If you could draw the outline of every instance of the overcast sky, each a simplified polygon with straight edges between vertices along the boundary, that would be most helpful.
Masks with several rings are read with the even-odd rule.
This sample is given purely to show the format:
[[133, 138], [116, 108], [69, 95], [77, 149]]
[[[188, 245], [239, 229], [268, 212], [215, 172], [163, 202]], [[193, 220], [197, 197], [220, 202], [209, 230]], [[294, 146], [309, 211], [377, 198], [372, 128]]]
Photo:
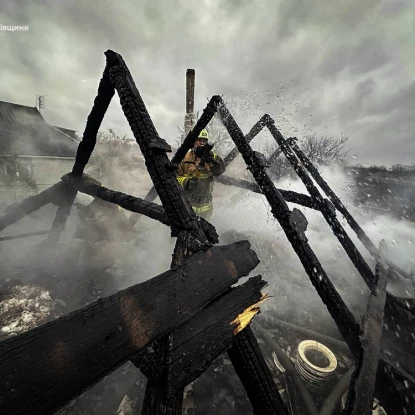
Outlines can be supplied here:
[[[285, 136], [301, 136], [308, 132], [349, 135], [355, 163], [395, 164], [415, 162], [415, 0], [188, 0], [114, 1], [46, 0], [40, 1], [2, 0], [0, 4], [0, 25], [29, 25], [29, 31], [1, 31], [0, 100], [34, 106], [36, 94], [48, 95], [44, 115], [47, 122], [82, 132], [94, 99], [105, 64], [104, 51], [111, 48], [122, 55], [132, 74], [160, 135], [171, 143], [178, 137], [177, 126], [183, 124], [185, 105], [185, 74], [187, 67], [196, 69], [196, 109], [203, 109], [211, 95], [223, 94], [242, 129], [245, 133], [262, 114], [268, 113], [277, 120], [277, 125]], [[117, 133], [132, 135], [115, 96], [102, 128], [113, 128]]]

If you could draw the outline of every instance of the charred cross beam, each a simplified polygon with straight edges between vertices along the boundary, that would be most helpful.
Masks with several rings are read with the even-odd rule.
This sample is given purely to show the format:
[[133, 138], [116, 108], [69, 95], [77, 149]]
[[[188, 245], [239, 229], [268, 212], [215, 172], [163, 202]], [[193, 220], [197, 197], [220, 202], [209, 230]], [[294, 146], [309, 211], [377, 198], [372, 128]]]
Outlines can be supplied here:
[[266, 171], [266, 166], [262, 159], [250, 146], [246, 141], [242, 132], [223, 102], [218, 111], [225, 126], [260, 188], [270, 204], [273, 215], [277, 219], [302, 263], [310, 279], [339, 328], [345, 340], [353, 352], [358, 352], [358, 337], [359, 327], [350, 311], [337, 292], [307, 241], [305, 234], [307, 221], [298, 209], [290, 210], [286, 202], [269, 177]]
[[60, 205], [57, 210], [55, 217], [52, 224], [51, 230], [48, 236], [44, 242], [44, 244], [51, 246], [55, 245], [58, 241], [61, 234], [63, 232], [77, 193], [77, 190], [73, 188], [68, 188], [64, 194], [63, 199]]
[[380, 260], [377, 266], [376, 279], [374, 284], [368, 301], [367, 310], [362, 322], [360, 333], [360, 344], [361, 350], [355, 366], [356, 367], [351, 380], [346, 407], [343, 413], [345, 415], [372, 415], [372, 410], [377, 371], [380, 354], [380, 344], [383, 326], [383, 317], [386, 300], [386, 287], [389, 276], [388, 270], [383, 258], [383, 254], [385, 250], [385, 242], [381, 241]]
[[[270, 121], [270, 118], [268, 114], [264, 114], [260, 119], [251, 129], [245, 137], [245, 140], [249, 143], [255, 138]], [[238, 149], [239, 148], [235, 147], [224, 157], [224, 162], [227, 167], [235, 158], [236, 158], [239, 153]]]
[[[167, 373], [162, 373], [156, 360], [158, 352], [141, 356], [138, 362], [133, 361], [148, 378], [157, 378], [163, 376], [168, 376], [168, 384], [170, 393], [180, 390], [200, 376], [208, 367], [213, 360], [232, 346], [235, 334], [239, 329], [236, 316], [243, 316], [245, 310], [252, 308], [252, 304], [257, 304], [262, 298], [260, 290], [267, 284], [258, 276], [249, 279], [245, 284], [231, 289], [223, 296], [206, 307], [183, 325], [175, 330], [170, 337], [172, 342], [169, 369]], [[251, 314], [253, 316], [258, 308]]]
[[0, 231], [4, 230], [4, 229], [23, 218], [25, 216], [33, 212], [50, 203], [59, 204], [63, 199], [62, 197], [66, 189], [66, 185], [63, 183], [58, 183], [36, 195], [29, 197], [18, 203], [13, 204], [6, 209], [4, 215], [0, 216]]
[[[299, 147], [295, 139], [290, 139], [289, 144], [303, 165], [310, 173], [316, 182], [329, 198], [338, 211], [342, 214], [359, 239], [369, 252], [373, 256], [377, 259], [379, 259], [379, 251], [377, 248], [344, 205], [327, 183], [322, 177], [317, 169]], [[388, 266], [394, 269], [407, 279], [411, 276], [395, 264], [385, 259]]]
[[[242, 277], [248, 275], [258, 264], [259, 260], [247, 241], [220, 247], [213, 247], [207, 251], [196, 254], [183, 265], [163, 273], [141, 284], [135, 285], [60, 318], [0, 343], [0, 414], [43, 415], [51, 414], [142, 350], [154, 340], [184, 324], [199, 312], [214, 299], [228, 292], [229, 288]], [[263, 282], [258, 281], [256, 288], [262, 287]]]
[[[318, 202], [311, 198], [310, 196], [292, 191], [277, 188], [277, 189], [285, 200], [286, 202], [295, 203], [311, 209], [319, 210]], [[239, 179], [224, 175], [214, 178], [217, 182], [225, 185], [237, 187], [249, 190], [256, 193], [262, 193], [261, 189], [256, 183], [248, 181], [243, 179]]]
[[141, 214], [158, 221], [169, 226], [169, 222], [163, 207], [157, 204], [149, 202], [133, 196], [98, 185], [94, 181], [90, 176], [83, 174], [82, 177], [75, 177], [69, 174], [62, 177], [62, 180], [67, 181], [76, 189], [81, 192], [89, 195], [117, 205], [129, 211]]

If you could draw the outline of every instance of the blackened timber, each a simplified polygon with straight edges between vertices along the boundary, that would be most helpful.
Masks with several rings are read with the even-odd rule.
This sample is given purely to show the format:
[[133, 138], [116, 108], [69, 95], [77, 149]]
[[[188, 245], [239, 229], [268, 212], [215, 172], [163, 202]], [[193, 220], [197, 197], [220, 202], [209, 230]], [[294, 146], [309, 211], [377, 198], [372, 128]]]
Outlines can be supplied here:
[[295, 209], [291, 212], [282, 196], [275, 187], [265, 170], [257, 155], [245, 140], [242, 132], [224, 104], [219, 107], [219, 113], [224, 124], [260, 188], [270, 204], [273, 215], [277, 219], [298, 256], [311, 281], [336, 323], [346, 342], [352, 351], [357, 352], [359, 327], [352, 314], [336, 290], [307, 241], [305, 234], [305, 228], [306, 224], [299, 211]]
[[74, 165], [72, 170], [72, 174], [80, 176], [83, 172], [95, 147], [97, 135], [103, 119], [115, 92], [108, 75], [108, 65], [104, 71], [103, 76], [100, 82], [97, 95], [94, 101], [93, 107], [87, 119], [87, 121], [83, 136], [78, 148]]
[[251, 278], [242, 285], [231, 289], [220, 298], [209, 305], [172, 333], [170, 337], [172, 343], [169, 362], [168, 372], [164, 374], [155, 360], [155, 353], [149, 354], [141, 359], [140, 371], [148, 377], [159, 378], [165, 374], [170, 392], [182, 389], [200, 376], [208, 367], [215, 358], [231, 347], [234, 337], [235, 324], [230, 324], [249, 307], [261, 300], [261, 289], [266, 285], [261, 276]]
[[[268, 114], [264, 114], [260, 119], [251, 129], [245, 137], [245, 139], [248, 143], [252, 141], [262, 130], [267, 123], [270, 122], [271, 119]], [[223, 160], [226, 166], [227, 166], [236, 158], [239, 153], [237, 147], [235, 147], [225, 156]]]
[[18, 203], [13, 204], [6, 208], [4, 215], [0, 216], [0, 231], [11, 225], [21, 219], [25, 216], [33, 212], [50, 203], [59, 203], [63, 194], [66, 189], [66, 185], [61, 182], [56, 184], [36, 195], [29, 197]]
[[334, 207], [329, 200], [323, 198], [304, 168], [298, 160], [290, 146], [278, 129], [272, 124], [268, 124], [267, 126], [271, 134], [277, 142], [283, 152], [310, 194], [317, 202], [321, 207], [320, 211], [350, 259], [368, 286], [371, 287], [375, 278], [373, 273], [361, 254], [353, 243], [337, 218]]
[[250, 325], [236, 335], [232, 346], [228, 351], [228, 355], [238, 376], [243, 384], [253, 408], [254, 415], [288, 415], [288, 411], [280, 395], [260, 350], [256, 339], [252, 331]]
[[0, 414], [43, 415], [51, 414], [142, 350], [151, 342], [186, 322], [214, 299], [224, 293], [243, 276], [247, 275], [260, 262], [246, 240], [230, 245], [217, 247], [195, 254], [181, 266], [165, 272], [141, 284], [135, 285], [60, 318], [0, 343]]
[[371, 415], [373, 403], [376, 378], [380, 354], [380, 344], [383, 326], [383, 321], [384, 309], [386, 301], [386, 288], [389, 277], [388, 269], [382, 258], [377, 266], [376, 279], [369, 298], [366, 312], [363, 318], [359, 337], [361, 350], [355, 365], [355, 370], [352, 376], [344, 415]]
[[177, 235], [178, 231], [186, 230], [192, 234], [194, 243], [191, 249], [193, 253], [198, 249], [202, 249], [210, 245], [204, 233], [199, 226], [196, 216], [182, 188], [178, 183], [174, 169], [164, 150], [159, 149], [151, 145], [160, 139], [138, 90], [124, 61], [120, 55], [108, 49], [105, 53], [109, 68], [109, 77], [119, 96], [122, 108], [144, 157], [147, 168], [156, 190], [161, 200], [173, 232]]
[[124, 209], [137, 213], [142, 214], [152, 219], [154, 219], [166, 225], [169, 225], [169, 223], [163, 207], [157, 204], [149, 202], [133, 196], [98, 185], [89, 180], [89, 176], [84, 174], [80, 178], [70, 175], [66, 175], [61, 179], [67, 180], [80, 192], [90, 195], [111, 203], [116, 204]]
[[77, 193], [77, 190], [72, 188], [68, 188], [64, 195], [61, 203], [57, 210], [55, 217], [52, 224], [51, 231], [45, 241], [45, 243], [51, 246], [57, 243], [62, 232], [64, 231], [67, 220], [70, 214], [71, 209]]
[[[334, 192], [320, 174], [316, 167], [312, 163], [309, 159], [299, 147], [295, 140], [291, 138], [290, 145], [299, 159], [307, 169], [316, 182], [329, 198], [338, 211], [343, 215], [351, 228], [356, 234], [359, 239], [369, 252], [373, 256], [377, 259], [379, 259], [379, 251], [377, 248], [357, 222]], [[386, 259], [387, 265], [394, 269], [407, 279], [411, 276], [399, 267]]]
[[[313, 199], [310, 196], [292, 191], [277, 188], [277, 189], [285, 200], [286, 202], [295, 203], [311, 209], [315, 209], [318, 210], [318, 203]], [[222, 176], [215, 177], [215, 181], [222, 184], [246, 189], [256, 193], [262, 193], [261, 189], [256, 183], [248, 181], [243, 179], [239, 179], [224, 175], [220, 175]]]

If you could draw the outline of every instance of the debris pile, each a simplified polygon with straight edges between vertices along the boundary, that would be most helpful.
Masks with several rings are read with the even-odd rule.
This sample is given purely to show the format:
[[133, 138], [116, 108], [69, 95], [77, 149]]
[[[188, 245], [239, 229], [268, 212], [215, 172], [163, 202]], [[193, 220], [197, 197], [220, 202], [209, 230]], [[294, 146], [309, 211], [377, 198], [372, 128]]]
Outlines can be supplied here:
[[7, 289], [5, 287], [0, 295], [0, 320], [1, 332], [0, 337], [6, 335], [15, 335], [27, 331], [32, 328], [36, 327], [48, 321], [52, 313], [54, 302], [51, 297], [49, 292], [40, 286], [34, 285], [15, 285]]

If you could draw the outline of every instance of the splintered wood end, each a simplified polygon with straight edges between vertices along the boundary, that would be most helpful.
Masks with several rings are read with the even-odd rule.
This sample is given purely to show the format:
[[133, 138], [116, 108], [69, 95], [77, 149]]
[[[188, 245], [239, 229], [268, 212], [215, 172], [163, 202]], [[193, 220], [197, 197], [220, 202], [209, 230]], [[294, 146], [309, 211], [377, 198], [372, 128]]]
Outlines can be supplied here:
[[271, 297], [267, 294], [262, 293], [261, 299], [257, 302], [250, 306], [246, 309], [233, 320], [230, 324], [236, 326], [233, 331], [234, 336], [237, 334], [250, 324], [253, 318], [260, 310], [260, 305]]

